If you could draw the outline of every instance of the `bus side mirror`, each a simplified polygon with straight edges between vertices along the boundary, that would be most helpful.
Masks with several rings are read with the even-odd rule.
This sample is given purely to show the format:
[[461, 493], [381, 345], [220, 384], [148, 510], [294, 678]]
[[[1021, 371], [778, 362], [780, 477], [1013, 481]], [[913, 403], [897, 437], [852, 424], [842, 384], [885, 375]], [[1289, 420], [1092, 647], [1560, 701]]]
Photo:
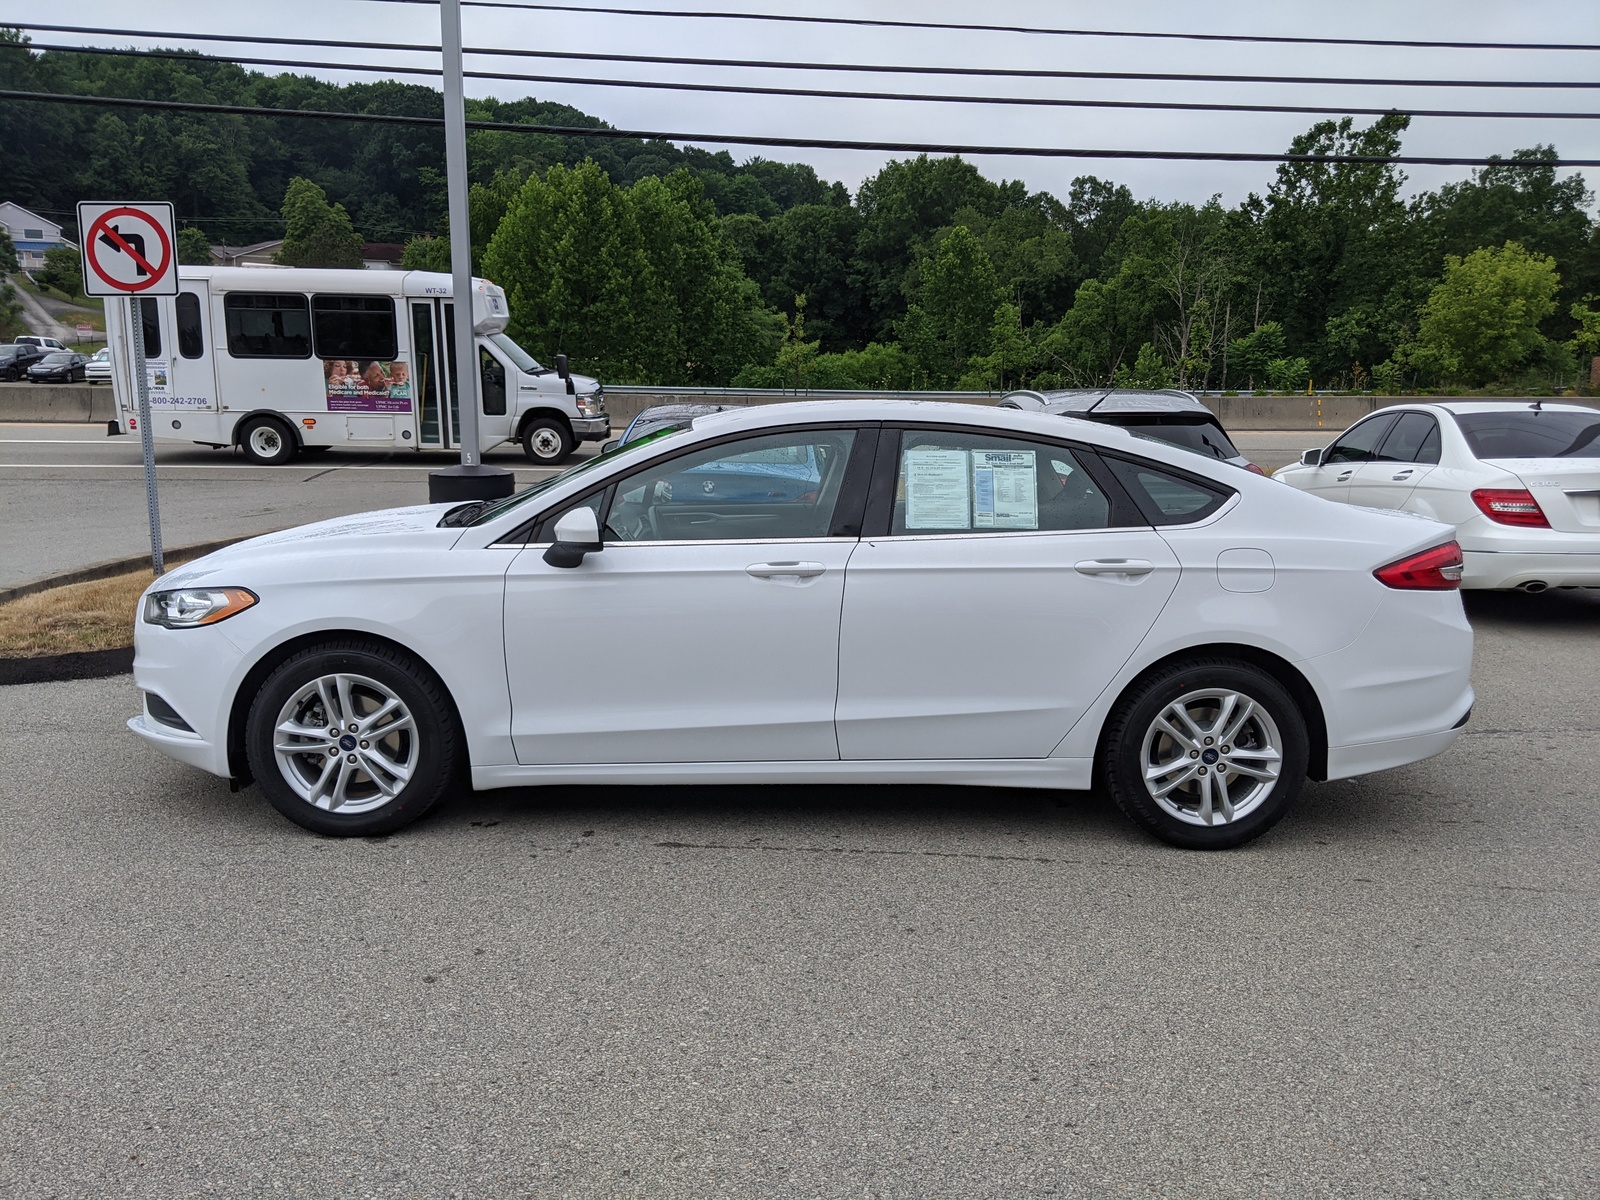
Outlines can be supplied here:
[[581, 506], [566, 513], [556, 522], [553, 542], [542, 557], [548, 565], [560, 568], [570, 568], [580, 566], [586, 554], [603, 550], [595, 510], [586, 506]]
[[555, 369], [558, 377], [564, 380], [569, 377], [568, 357], [564, 354], [559, 353], [555, 355]]
[[1322, 465], [1323, 456], [1326, 448], [1313, 448], [1303, 452], [1300, 461], [1301, 465], [1313, 467]]

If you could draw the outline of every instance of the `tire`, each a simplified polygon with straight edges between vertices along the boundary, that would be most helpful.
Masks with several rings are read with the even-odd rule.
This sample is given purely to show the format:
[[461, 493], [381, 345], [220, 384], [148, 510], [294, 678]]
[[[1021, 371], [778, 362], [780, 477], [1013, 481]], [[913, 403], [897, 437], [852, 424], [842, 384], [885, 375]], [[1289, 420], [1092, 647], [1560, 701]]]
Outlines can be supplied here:
[[297, 444], [294, 434], [286, 424], [274, 417], [256, 416], [244, 422], [237, 433], [237, 441], [246, 458], [259, 465], [275, 466], [288, 464], [296, 456]]
[[1113, 710], [1102, 749], [1102, 776], [1113, 798], [1127, 816], [1166, 843], [1187, 849], [1220, 850], [1244, 844], [1266, 832], [1290, 810], [1303, 785], [1310, 747], [1304, 719], [1295, 701], [1271, 675], [1252, 665], [1224, 657], [1177, 663], [1155, 671], [1138, 682]]
[[[456, 718], [444, 687], [429, 670], [398, 649], [352, 640], [309, 648], [290, 657], [273, 671], [253, 700], [247, 720], [246, 745], [252, 774], [273, 806], [284, 816], [308, 830], [331, 836], [366, 836], [393, 832], [424, 816], [450, 792], [463, 761]], [[333, 728], [343, 729], [337, 740], [329, 734]]]
[[520, 439], [525, 455], [531, 463], [541, 466], [555, 466], [566, 460], [572, 453], [575, 447], [575, 439], [566, 423], [551, 417], [531, 419], [523, 428]]

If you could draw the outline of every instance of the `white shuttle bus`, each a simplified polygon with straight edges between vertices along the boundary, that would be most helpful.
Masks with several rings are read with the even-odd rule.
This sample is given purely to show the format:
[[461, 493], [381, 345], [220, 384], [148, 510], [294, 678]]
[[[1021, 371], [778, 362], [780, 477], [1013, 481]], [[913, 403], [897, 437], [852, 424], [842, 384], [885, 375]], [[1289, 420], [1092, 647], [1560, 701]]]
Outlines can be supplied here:
[[[334, 447], [384, 449], [447, 450], [459, 447], [450, 275], [429, 272], [241, 267], [179, 267], [179, 295], [139, 300], [154, 438], [239, 449], [257, 464], [286, 464], [299, 453]], [[516, 439], [532, 462], [551, 466], [569, 457], [577, 442], [609, 437], [603, 390], [595, 379], [570, 374], [560, 354], [555, 369], [544, 367], [504, 333], [510, 315], [504, 290], [491, 282], [474, 279], [473, 311], [482, 406], [479, 421], [482, 449]], [[119, 421], [123, 429], [138, 429], [127, 316], [132, 299], [106, 300], [108, 341]]]

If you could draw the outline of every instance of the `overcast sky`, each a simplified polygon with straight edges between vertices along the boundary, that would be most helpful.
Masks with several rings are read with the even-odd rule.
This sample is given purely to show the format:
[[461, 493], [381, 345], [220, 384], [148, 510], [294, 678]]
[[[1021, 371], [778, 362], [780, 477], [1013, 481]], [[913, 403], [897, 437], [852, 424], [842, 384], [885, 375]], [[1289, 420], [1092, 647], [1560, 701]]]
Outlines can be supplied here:
[[[1492, 110], [1600, 112], [1600, 90], [977, 79], [591, 63], [469, 56], [466, 68], [570, 76], [572, 83], [550, 84], [468, 79], [468, 95], [560, 100], [621, 128], [913, 142], [1274, 152], [1319, 118], [1309, 115], [1150, 112], [697, 94], [604, 87], [588, 81], [616, 78], [730, 82], [905, 92]], [[1288, 46], [873, 29], [466, 8], [464, 41], [470, 46], [821, 62], [1427, 79], [1600, 81], [1600, 52], [1480, 51]], [[614, 7], [691, 8], [1088, 28], [1480, 41], [1600, 42], [1600, 4], [1592, 0], [1233, 0], [1223, 3], [1176, 0], [1100, 3], [1045, 0], [598, 0]], [[196, 46], [212, 53], [438, 66], [438, 56], [350, 49], [350, 40], [436, 43], [439, 36], [437, 7], [367, 0], [275, 0], [270, 4], [218, 3], [212, 0], [81, 0], [48, 8], [37, 0], [0, 0], [0, 25], [38, 19], [130, 30], [314, 37], [328, 41], [328, 52], [32, 32], [35, 42]], [[1142, 198], [1201, 202], [1216, 192], [1230, 205], [1271, 184], [1273, 165], [984, 157], [973, 159], [989, 178], [1015, 178], [1065, 197], [1072, 177], [1088, 172], [1126, 183]], [[1600, 120], [1418, 118], [1405, 139], [1403, 153], [1475, 157], [1550, 142], [1566, 157], [1600, 159]], [[727, 147], [740, 161], [753, 155], [812, 164], [820, 174], [855, 189], [893, 154]], [[1468, 176], [1469, 168], [1408, 167], [1412, 191]], [[339, 81], [375, 78], [368, 73], [315, 72]], [[1600, 168], [1584, 172], [1591, 189], [1600, 183]]]

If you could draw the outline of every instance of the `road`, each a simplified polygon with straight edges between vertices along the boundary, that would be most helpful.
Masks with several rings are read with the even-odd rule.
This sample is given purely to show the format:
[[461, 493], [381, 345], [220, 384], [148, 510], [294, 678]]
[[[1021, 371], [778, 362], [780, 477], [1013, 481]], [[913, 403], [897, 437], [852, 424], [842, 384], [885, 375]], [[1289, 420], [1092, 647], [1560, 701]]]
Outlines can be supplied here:
[[277, 817], [254, 788], [241, 793], [150, 751], [121, 728], [137, 702], [129, 679], [0, 689], [0, 913], [0, 1194], [17, 1197], [835, 1197], [1590, 1197], [1600, 1193], [1597, 1106], [1600, 927], [1594, 867], [1600, 823], [1596, 746], [1600, 596], [1470, 596], [1479, 637], [1477, 714], [1445, 757], [1359, 781], [1310, 786], [1299, 809], [1267, 837], [1236, 853], [1187, 854], [1151, 842], [1093, 796], [942, 788], [549, 788], [460, 797], [404, 834], [362, 842], [312, 837]]
[[[106, 560], [146, 552], [149, 547], [140, 444], [136, 436], [107, 437], [100, 426], [0, 423], [0, 501], [8, 518], [0, 526], [0, 587]], [[354, 512], [427, 502], [427, 475], [456, 461], [447, 453], [332, 451], [300, 458], [285, 468], [258, 468], [247, 463], [238, 452], [159, 442], [156, 450], [164, 541], [174, 546], [252, 534]], [[1269, 471], [1296, 459], [1304, 448], [1328, 442], [1335, 432], [1248, 432], [1235, 438], [1242, 451]], [[485, 454], [485, 462], [514, 470], [520, 487], [553, 472], [530, 467], [518, 448], [502, 446]], [[580, 444], [577, 459], [596, 454], [599, 443]]]

